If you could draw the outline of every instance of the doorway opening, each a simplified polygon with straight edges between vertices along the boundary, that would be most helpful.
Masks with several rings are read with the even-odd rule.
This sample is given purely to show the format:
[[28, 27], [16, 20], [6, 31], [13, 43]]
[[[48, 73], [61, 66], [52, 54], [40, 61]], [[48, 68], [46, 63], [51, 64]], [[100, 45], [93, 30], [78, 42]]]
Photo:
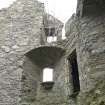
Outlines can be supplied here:
[[68, 59], [69, 63], [71, 68], [70, 67], [70, 72], [72, 76], [73, 88], [73, 94], [77, 95], [79, 93], [80, 89], [80, 83], [79, 79], [78, 66], [77, 59], [76, 48], [70, 55]]

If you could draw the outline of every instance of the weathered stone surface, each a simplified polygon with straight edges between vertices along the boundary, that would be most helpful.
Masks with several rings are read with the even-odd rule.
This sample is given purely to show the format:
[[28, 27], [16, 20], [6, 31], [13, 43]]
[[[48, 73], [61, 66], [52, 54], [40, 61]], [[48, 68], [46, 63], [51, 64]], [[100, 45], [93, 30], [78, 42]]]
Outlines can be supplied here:
[[[90, 9], [93, 8], [93, 11], [97, 12], [96, 7], [96, 6], [91, 3], [97, 4], [97, 2], [102, 5], [100, 1], [92, 0], [88, 3], [89, 0], [81, 1], [83, 0], [78, 0], [77, 13], [73, 15], [71, 19], [69, 19], [66, 25], [66, 35], [67, 39], [63, 40], [61, 38], [61, 32], [63, 25], [63, 23], [50, 15], [45, 13], [43, 4], [35, 0], [18, 0], [7, 9], [0, 10], [0, 105], [105, 105], [105, 45], [105, 28], [104, 30], [105, 22], [105, 16], [102, 11], [99, 16], [99, 12], [94, 14], [90, 14]], [[74, 92], [73, 75], [72, 65], [69, 59], [70, 56], [75, 49], [77, 56], [78, 67], [80, 86], [80, 90], [78, 93]], [[54, 81], [53, 87], [51, 89], [47, 90], [41, 85], [43, 81], [43, 68], [47, 66], [54, 69], [53, 75]], [[57, 38], [58, 38], [57, 42], [47, 43], [47, 37], [44, 28], [48, 27], [48, 31], [50, 31], [51, 27], [57, 27], [55, 31], [57, 31]], [[91, 4], [91, 8], [87, 7]]]
[[[71, 23], [70, 29], [72, 30], [67, 33], [68, 40], [67, 49], [67, 57], [75, 48], [77, 51], [77, 55], [79, 71], [80, 87], [81, 89], [79, 94], [77, 97], [77, 101], [76, 101], [78, 105], [104, 105], [105, 103], [105, 95], [103, 94], [105, 91], [104, 89], [105, 85], [104, 81], [105, 77], [104, 66], [105, 68], [105, 50], [104, 52], [105, 40], [104, 29], [103, 27], [105, 23], [102, 21], [105, 20], [105, 15], [100, 15], [100, 16], [93, 17], [95, 16], [90, 16], [82, 18], [75, 17], [75, 20], [71, 22], [68, 22], [67, 25], [68, 26], [68, 23]], [[68, 27], [66, 28], [68, 29]]]
[[42, 27], [43, 19], [43, 13], [44, 9], [43, 4], [33, 0], [20, 0], [18, 1], [17, 1], [7, 9], [4, 9], [0, 11], [0, 105], [19, 105], [20, 100], [21, 102], [21, 97], [22, 84], [21, 80], [23, 72], [23, 66], [22, 68], [24, 61], [24, 54], [34, 48], [35, 45], [40, 45], [40, 33], [41, 35], [40, 27]]

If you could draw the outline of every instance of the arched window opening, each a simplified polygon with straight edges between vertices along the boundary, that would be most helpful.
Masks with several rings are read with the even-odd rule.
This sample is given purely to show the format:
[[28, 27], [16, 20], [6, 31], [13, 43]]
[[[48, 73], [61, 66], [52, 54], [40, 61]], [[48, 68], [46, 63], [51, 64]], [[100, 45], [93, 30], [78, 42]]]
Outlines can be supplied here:
[[51, 68], [44, 68], [43, 71], [43, 82], [53, 82], [53, 69]]

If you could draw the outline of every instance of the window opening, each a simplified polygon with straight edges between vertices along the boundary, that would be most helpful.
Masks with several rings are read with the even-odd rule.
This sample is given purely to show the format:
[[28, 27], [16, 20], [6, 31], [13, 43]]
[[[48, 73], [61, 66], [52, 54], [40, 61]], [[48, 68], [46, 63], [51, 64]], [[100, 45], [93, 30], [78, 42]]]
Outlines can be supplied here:
[[78, 69], [77, 56], [76, 51], [75, 49], [69, 57], [69, 63], [71, 66], [71, 72], [73, 84], [73, 92], [76, 96], [78, 94], [80, 90], [80, 86], [79, 77]]
[[55, 30], [55, 28], [45, 28], [45, 33], [47, 37], [47, 42], [49, 43], [57, 41], [57, 36]]
[[52, 82], [53, 80], [53, 69], [51, 68], [44, 68], [43, 71], [43, 82]]

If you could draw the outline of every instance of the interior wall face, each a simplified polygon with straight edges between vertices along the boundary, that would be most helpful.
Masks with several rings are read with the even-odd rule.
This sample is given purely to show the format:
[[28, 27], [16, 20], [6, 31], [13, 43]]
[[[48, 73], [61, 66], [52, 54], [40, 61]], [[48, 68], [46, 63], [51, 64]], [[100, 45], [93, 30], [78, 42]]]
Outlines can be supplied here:
[[41, 75], [42, 77], [41, 72], [41, 68], [38, 67], [30, 58], [26, 57], [25, 58], [23, 66], [23, 69], [21, 81], [22, 85], [21, 86], [21, 99], [20, 104], [22, 105], [27, 104], [31, 104], [36, 101], [36, 99], [38, 87], [40, 85], [41, 79]]
[[65, 79], [65, 62], [64, 58], [61, 58], [57, 64], [53, 67], [54, 71], [53, 73], [54, 79], [54, 84], [52, 88], [50, 89], [46, 89], [40, 84], [38, 87], [36, 99], [35, 103], [32, 104], [35, 105], [33, 104], [37, 105], [56, 105], [60, 104], [61, 105], [68, 104], [67, 100], [66, 102], [67, 98], [66, 92], [65, 90], [66, 86]]

